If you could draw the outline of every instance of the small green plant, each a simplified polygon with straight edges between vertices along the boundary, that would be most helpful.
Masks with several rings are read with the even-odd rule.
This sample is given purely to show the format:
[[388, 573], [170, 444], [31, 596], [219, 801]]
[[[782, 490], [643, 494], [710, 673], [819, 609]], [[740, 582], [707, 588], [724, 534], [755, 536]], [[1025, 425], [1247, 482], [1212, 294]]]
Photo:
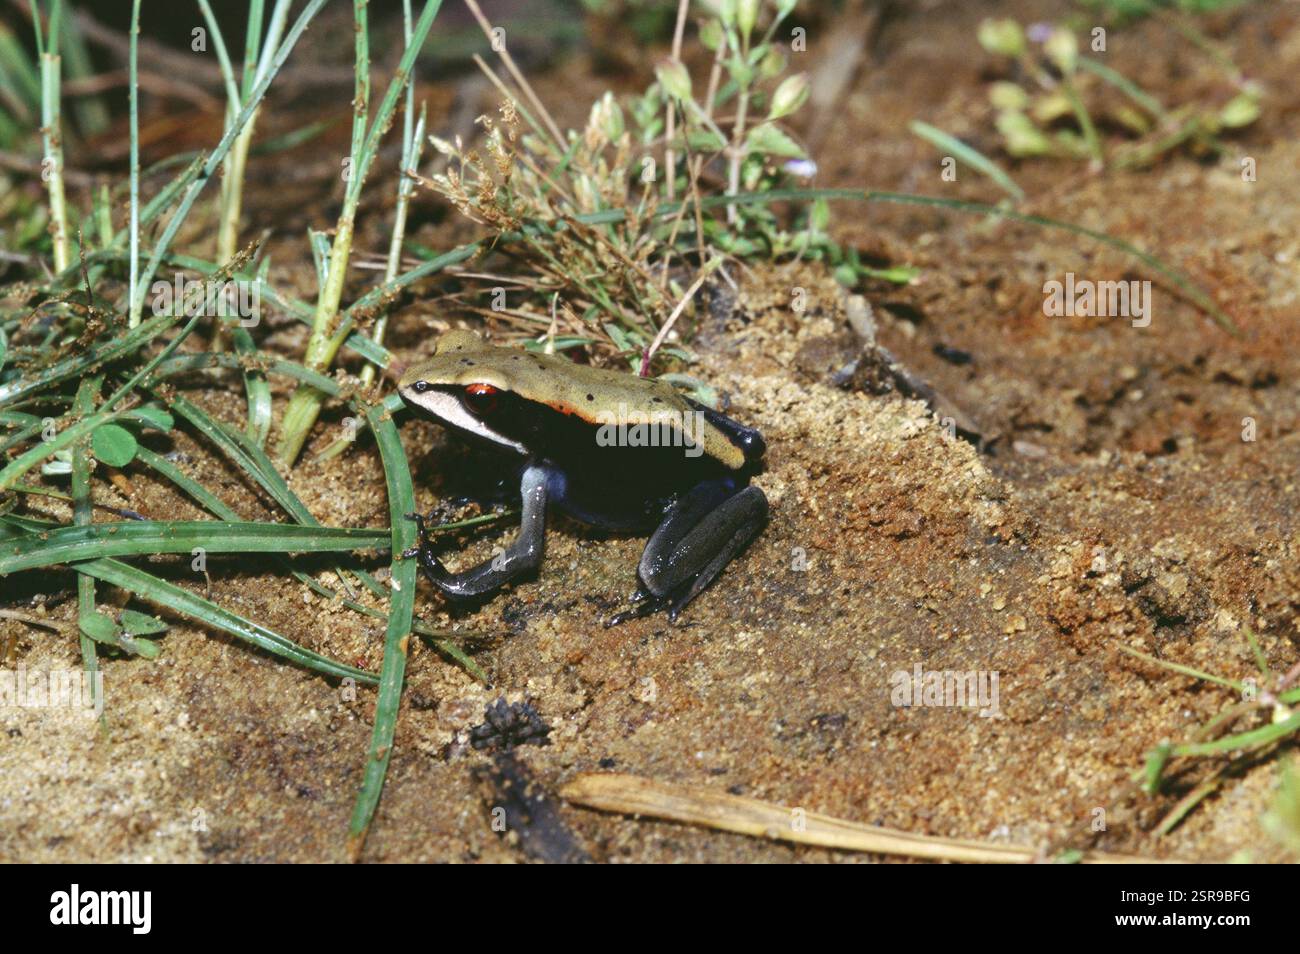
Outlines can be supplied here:
[[1300, 731], [1300, 665], [1283, 674], [1274, 674], [1254, 634], [1248, 629], [1245, 633], [1259, 676], [1236, 680], [1156, 658], [1132, 647], [1120, 646], [1128, 655], [1176, 673], [1231, 689], [1239, 697], [1180, 743], [1162, 743], [1149, 753], [1145, 768], [1134, 776], [1134, 784], [1148, 795], [1155, 795], [1173, 775], [1197, 761], [1216, 760], [1219, 764], [1174, 806], [1157, 827], [1157, 833], [1166, 833], [1183, 820], [1202, 801], [1216, 790], [1234, 766], [1258, 760], [1264, 754], [1280, 752], [1280, 746]]
[[[1148, 166], [1181, 147], [1195, 154], [1222, 152], [1221, 133], [1251, 124], [1259, 116], [1261, 90], [1248, 83], [1220, 105], [1193, 103], [1170, 109], [1161, 104], [1157, 98], [1100, 60], [1082, 53], [1077, 36], [1066, 26], [1037, 24], [1026, 30], [1014, 20], [985, 20], [979, 28], [978, 39], [985, 50], [1002, 59], [1008, 68], [1008, 76], [989, 85], [989, 98], [996, 111], [996, 125], [1008, 155], [1019, 158], [1049, 157], [1087, 161], [1095, 167], [1131, 168]], [[1117, 141], [1102, 136], [1102, 125], [1124, 130], [1127, 138]], [[1104, 97], [1106, 88], [1118, 92], [1118, 97]]]
[[[199, 0], [199, 6], [211, 34], [227, 93], [226, 128], [237, 120], [243, 108], [249, 104], [257, 82], [265, 76], [286, 27], [290, 5], [289, 0], [276, 0], [265, 38], [261, 34], [265, 15], [263, 0], [250, 0], [246, 31], [243, 70], [238, 83], [225, 45], [223, 34], [207, 0]], [[259, 108], [255, 106], [241, 127], [223, 164], [218, 206], [218, 224], [216, 240], [216, 261], [224, 263], [233, 259], [237, 253], [242, 196], [246, 168]], [[263, 417], [253, 433], [259, 443], [265, 441], [265, 429], [269, 424], [269, 417]], [[214, 350], [222, 345], [222, 325], [217, 323], [212, 330]]]
[[478, 147], [434, 139], [434, 147], [448, 162], [446, 170], [421, 180], [470, 220], [517, 244], [509, 274], [488, 275], [487, 305], [472, 303], [470, 307], [527, 339], [548, 335], [556, 348], [594, 345], [596, 352], [617, 353], [634, 369], [645, 373], [657, 353], [678, 359], [689, 358], [681, 348], [658, 348], [703, 276], [729, 258], [778, 259], [798, 256], [827, 261], [844, 284], [855, 285], [864, 275], [906, 282], [916, 274], [909, 269], [873, 270], [828, 237], [828, 203], [819, 199], [797, 210], [788, 229], [769, 201], [709, 205], [710, 198], [778, 196], [816, 168], [784, 124], [808, 99], [808, 76], [789, 72], [789, 57], [777, 37], [795, 2], [723, 2], [699, 24], [699, 41], [714, 57], [706, 83], [696, 82], [677, 54], [657, 66], [655, 82], [641, 95], [621, 103], [609, 92], [593, 103], [585, 128], [562, 133], [505, 54], [503, 58], [520, 91], [512, 91], [495, 71], [480, 63], [505, 98], [498, 118], [481, 118], [484, 134]]

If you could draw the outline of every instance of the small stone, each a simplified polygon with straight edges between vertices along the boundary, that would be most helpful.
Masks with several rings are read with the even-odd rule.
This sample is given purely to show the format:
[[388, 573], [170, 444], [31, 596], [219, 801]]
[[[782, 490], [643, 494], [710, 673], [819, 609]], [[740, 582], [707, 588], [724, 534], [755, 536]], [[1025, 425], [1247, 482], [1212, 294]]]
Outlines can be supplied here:
[[1031, 458], [1041, 458], [1047, 456], [1048, 451], [1039, 445], [1027, 441], [1019, 440], [1013, 441], [1013, 450], [1019, 455]]

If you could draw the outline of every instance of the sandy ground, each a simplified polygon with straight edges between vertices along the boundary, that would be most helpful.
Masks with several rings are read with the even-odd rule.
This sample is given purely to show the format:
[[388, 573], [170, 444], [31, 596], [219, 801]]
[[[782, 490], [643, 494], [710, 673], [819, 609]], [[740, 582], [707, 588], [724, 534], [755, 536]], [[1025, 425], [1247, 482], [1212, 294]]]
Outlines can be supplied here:
[[[1119, 254], [1059, 233], [910, 208], [839, 206], [840, 237], [924, 273], [915, 286], [867, 288], [883, 344], [997, 437], [985, 454], [942, 430], [920, 402], [837, 387], [832, 372], [858, 355], [839, 288], [816, 266], [785, 265], [742, 276], [739, 297], [716, 304], [701, 333], [697, 373], [726, 393], [735, 416], [764, 430], [770, 451], [759, 483], [773, 504], [770, 528], [674, 626], [657, 617], [606, 630], [601, 624], [632, 588], [641, 539], [603, 537], [557, 520], [541, 575], [452, 620], [425, 586], [416, 610], [461, 632], [496, 685], [489, 690], [421, 644], [413, 654], [390, 773], [364, 858], [373, 861], [514, 861], [528, 856], [516, 839], [493, 832], [486, 756], [468, 748], [468, 730], [497, 695], [530, 700], [553, 727], [550, 746], [520, 748], [518, 758], [547, 791], [584, 770], [615, 769], [929, 834], [1201, 860], [1284, 857], [1259, 823], [1276, 781], [1277, 760], [1241, 768], [1168, 836], [1151, 831], [1214, 763], [1184, 774], [1161, 796], [1124, 796], [1127, 781], [1157, 741], [1183, 739], [1232, 700], [1231, 694], [1123, 656], [1121, 644], [1235, 679], [1255, 672], [1243, 628], [1251, 627], [1276, 672], [1296, 663], [1297, 340], [1300, 191], [1295, 71], [1300, 65], [1300, 9], [1284, 4], [1208, 25], [1269, 89], [1265, 116], [1217, 163], [1177, 159], [1148, 172], [1090, 178], [1078, 167], [1039, 162], [1014, 170], [1041, 213], [1107, 230], [1156, 251], [1211, 288], [1242, 330], [1235, 338], [1159, 285], [1151, 328], [1135, 329], [1122, 320], [1045, 318], [1041, 283], [1071, 270], [1094, 279], [1149, 277]], [[107, 661], [105, 725], [62, 711], [0, 709], [0, 860], [343, 861], [344, 835], [367, 747], [374, 700], [175, 619], [159, 661]], [[989, 187], [970, 176], [942, 184], [935, 153], [904, 130], [918, 116], [993, 150], [972, 28], [984, 12], [920, 5], [886, 21], [823, 149], [823, 185], [865, 185], [989, 199]], [[333, 658], [377, 668], [383, 631], [246, 560], [212, 560], [205, 581], [178, 564], [170, 573]], [[591, 858], [614, 861], [781, 861], [868, 860], [564, 806], [560, 814]], [[291, 482], [326, 524], [383, 526], [387, 511], [377, 452], [363, 441], [342, 460], [298, 467]], [[1208, 85], [1190, 53], [1148, 23], [1114, 39], [1115, 64], [1170, 98]], [[998, 717], [959, 707], [897, 707], [891, 676], [917, 667], [999, 674]], [[402, 430], [426, 507], [459, 457], [434, 425], [411, 420]], [[74, 640], [0, 622], [14, 664], [33, 670], [78, 666]], [[273, 518], [270, 504], [181, 434], [191, 467], [250, 518]], [[201, 516], [143, 476], [112, 500], [152, 516]], [[396, 322], [393, 347], [412, 357], [427, 350], [435, 316], [414, 305]], [[74, 619], [65, 576], [22, 582], [24, 602], [44, 586], [53, 620]], [[241, 396], [224, 385], [195, 393], [234, 422]], [[545, 78], [552, 91], [577, 83], [581, 61]], [[502, 533], [469, 540], [465, 559], [486, 554]], [[1259, 181], [1241, 182], [1238, 155], [1258, 158]], [[960, 365], [937, 356], [936, 345], [971, 356]], [[337, 414], [323, 423], [316, 446], [332, 438]], [[1256, 420], [1257, 440], [1242, 441], [1244, 417]], [[807, 309], [792, 311], [794, 289], [806, 290]], [[1029, 17], [1051, 5], [1011, 5]]]

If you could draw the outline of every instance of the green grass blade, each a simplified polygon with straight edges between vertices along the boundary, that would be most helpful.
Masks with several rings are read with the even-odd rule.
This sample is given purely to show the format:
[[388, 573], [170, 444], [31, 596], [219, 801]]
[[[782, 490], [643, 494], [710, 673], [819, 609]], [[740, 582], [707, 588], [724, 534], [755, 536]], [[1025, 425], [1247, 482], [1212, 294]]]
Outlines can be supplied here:
[[1243, 684], [1239, 681], [1229, 679], [1166, 660], [1162, 660], [1129, 646], [1119, 644], [1118, 649], [1127, 654], [1153, 665], [1197, 679], [1230, 688], [1240, 694], [1243, 690]]
[[[245, 367], [243, 373], [248, 404], [248, 421], [246, 429], [247, 436], [257, 447], [264, 447], [272, 421], [272, 394], [264, 373]], [[236, 352], [243, 356], [255, 354], [257, 349], [251, 336], [246, 329], [233, 325], [229, 330]]]
[[1244, 633], [1245, 637], [1252, 651], [1257, 666], [1263, 678], [1267, 681], [1271, 681], [1272, 674], [1265, 655], [1254, 633], [1250, 628], [1245, 628]]
[[[318, 525], [316, 520], [262, 451], [254, 445], [242, 434], [210, 417], [205, 411], [184, 397], [173, 395], [168, 403], [171, 408], [217, 446], [237, 466], [251, 477], [299, 524]], [[155, 392], [158, 397], [167, 400], [163, 394]]]
[[1158, 118], [1163, 118], [1168, 114], [1161, 103], [1122, 74], [1101, 62], [1087, 57], [1078, 57], [1078, 67], [1095, 75], [1102, 80], [1118, 89], [1151, 115]]
[[1186, 756], [1204, 756], [1222, 754], [1239, 749], [1254, 749], [1280, 740], [1300, 729], [1300, 712], [1296, 712], [1280, 722], [1270, 724], [1256, 729], [1204, 743], [1190, 743], [1177, 746], [1173, 749], [1175, 755]]
[[[137, 451], [137, 459], [156, 470], [179, 487], [212, 513], [224, 520], [237, 522], [241, 519], [235, 511], [197, 482], [190, 478], [164, 457], [142, 446]], [[461, 666], [475, 678], [490, 688], [491, 680], [478, 664], [443, 633], [416, 620], [412, 629], [431, 643], [435, 649]], [[294, 578], [325, 599], [337, 599], [347, 608], [387, 624], [388, 614], [345, 597], [305, 573], [288, 567]], [[489, 514], [452, 525], [442, 529], [475, 525], [495, 520], [499, 515]]]
[[128, 521], [72, 526], [5, 543], [0, 551], [0, 575], [41, 567], [95, 558], [190, 552], [198, 548], [210, 553], [320, 553], [386, 549], [392, 535], [386, 530], [302, 526], [293, 524], [209, 521]]
[[[200, 408], [185, 398], [173, 394], [167, 403], [181, 416], [207, 437], [234, 463], [257, 482], [297, 523], [307, 526], [319, 526], [319, 523], [289, 486], [266, 454], [243, 434], [216, 421]], [[356, 575], [372, 593], [383, 599], [388, 592], [371, 574], [360, 571]], [[343, 580], [343, 571], [340, 567], [336, 571]], [[159, 398], [168, 399], [159, 393]]]
[[160, 364], [149, 383], [152, 387], [159, 379], [213, 367], [221, 367], [245, 371], [251, 365], [272, 374], [278, 374], [309, 384], [330, 396], [338, 396], [341, 388], [334, 379], [309, 369], [299, 363], [278, 358], [271, 354], [255, 351], [235, 354], [227, 352], [197, 352], [176, 356]]
[[231, 109], [241, 101], [233, 69], [225, 43], [223, 34], [207, 0], [197, 0], [198, 5], [212, 36], [214, 50], [227, 94], [227, 108]]
[[113, 338], [82, 353], [62, 360], [32, 375], [24, 375], [0, 387], [0, 406], [9, 405], [65, 381], [83, 376], [91, 369], [118, 359], [143, 347], [178, 321], [175, 317], [164, 315], [149, 319], [127, 333]]
[[[186, 190], [176, 211], [172, 216], [155, 246], [149, 261], [132, 292], [137, 309], [141, 306], [143, 298], [163, 257], [197, 197], [207, 183], [217, 172], [236, 138], [257, 110], [269, 86], [305, 29], [324, 4], [325, 0], [309, 0], [277, 51], [266, 74], [259, 78], [238, 115], [228, 126], [220, 141], [207, 158], [198, 177]], [[138, 318], [138, 313], [132, 312], [133, 321]]]
[[955, 159], [987, 177], [1018, 201], [1022, 201], [1026, 197], [1023, 189], [1016, 184], [1009, 174], [992, 160], [954, 136], [927, 123], [916, 120], [908, 124], [911, 131], [943, 152], [951, 153]]
[[325, 675], [340, 678], [350, 677], [367, 684], [374, 684], [378, 681], [375, 674], [330, 659], [303, 647], [275, 631], [249, 620], [189, 591], [122, 562], [111, 559], [99, 559], [78, 564], [78, 570], [91, 575], [102, 581], [126, 590], [145, 602], [173, 610], [213, 627], [227, 632], [276, 656]]
[[[71, 486], [73, 501], [73, 517], [78, 528], [87, 528], [92, 523], [93, 505], [90, 477], [91, 467], [91, 449], [89, 439], [83, 439], [74, 447]], [[101, 694], [102, 683], [93, 676], [99, 669], [97, 651], [94, 639], [79, 624], [78, 635], [84, 671], [90, 679], [95, 710], [102, 712], [103, 702]], [[93, 577], [83, 573], [77, 573], [78, 599], [78, 620], [95, 612], [95, 582]], [[94, 401], [102, 383], [102, 375], [84, 379], [78, 389], [75, 405], [79, 414], [93, 413]]]
[[43, 426], [42, 418], [33, 418], [30, 422], [19, 425], [15, 424], [15, 430], [2, 441], [0, 441], [0, 455], [6, 454], [10, 448], [26, 442], [40, 432]]
[[[139, 189], [140, 174], [139, 153], [139, 122], [138, 109], [139, 91], [138, 68], [138, 46], [141, 0], [133, 0], [128, 54], [129, 106], [129, 183], [130, 197], [128, 231], [129, 243], [129, 265], [127, 315], [129, 325], [134, 326], [140, 324], [140, 311], [142, 304], [143, 289], [139, 287], [138, 279], [139, 275], [141, 223]], [[195, 176], [198, 172], [198, 165], [196, 161]]]
[[1228, 315], [1186, 277], [1154, 256], [1128, 242], [1090, 228], [1035, 214], [1025, 214], [984, 204], [942, 199], [933, 197], [883, 192], [868, 193], [869, 200], [876, 201], [946, 207], [956, 210], [985, 215], [995, 215], [1025, 223], [1068, 232], [1086, 237], [1132, 256], [1169, 280], [1192, 301], [1206, 312], [1226, 331], [1235, 335], [1239, 331]]
[[125, 412], [99, 412], [83, 419], [59, 432], [53, 440], [40, 442], [34, 447], [16, 457], [0, 471], [0, 491], [11, 489], [25, 473], [59, 451], [73, 446], [82, 439], [88, 437], [95, 428], [115, 420]]
[[390, 509], [392, 566], [390, 607], [371, 746], [351, 821], [348, 849], [353, 860], [359, 857], [382, 791], [389, 763], [402, 690], [412, 625], [417, 573], [416, 561], [402, 559], [400, 554], [417, 542], [414, 524], [404, 516], [415, 510], [414, 494], [407, 459], [389, 412], [380, 406], [369, 410], [367, 415], [378, 445], [385, 471]]

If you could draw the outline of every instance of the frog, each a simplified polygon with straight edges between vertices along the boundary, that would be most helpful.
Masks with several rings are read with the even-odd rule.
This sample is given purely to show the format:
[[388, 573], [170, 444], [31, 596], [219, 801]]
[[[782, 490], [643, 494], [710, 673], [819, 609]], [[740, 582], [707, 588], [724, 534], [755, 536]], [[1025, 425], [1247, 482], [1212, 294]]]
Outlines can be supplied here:
[[667, 381], [573, 362], [568, 357], [491, 344], [472, 329], [452, 329], [436, 339], [433, 356], [412, 366], [399, 377], [398, 392], [406, 405], [470, 443], [499, 452], [510, 468], [508, 479], [519, 481], [520, 529], [512, 543], [492, 559], [458, 572], [449, 571], [436, 554], [424, 517], [406, 515], [416, 522], [420, 541], [403, 556], [418, 559], [422, 574], [453, 603], [489, 597], [508, 583], [538, 568], [543, 560], [548, 509], [600, 530], [649, 537], [637, 566], [637, 585], [627, 609], [606, 622], [613, 626], [666, 609], [670, 624], [761, 533], [769, 518], [768, 498], [751, 480], [762, 468], [767, 445], [760, 432], [688, 397]]

